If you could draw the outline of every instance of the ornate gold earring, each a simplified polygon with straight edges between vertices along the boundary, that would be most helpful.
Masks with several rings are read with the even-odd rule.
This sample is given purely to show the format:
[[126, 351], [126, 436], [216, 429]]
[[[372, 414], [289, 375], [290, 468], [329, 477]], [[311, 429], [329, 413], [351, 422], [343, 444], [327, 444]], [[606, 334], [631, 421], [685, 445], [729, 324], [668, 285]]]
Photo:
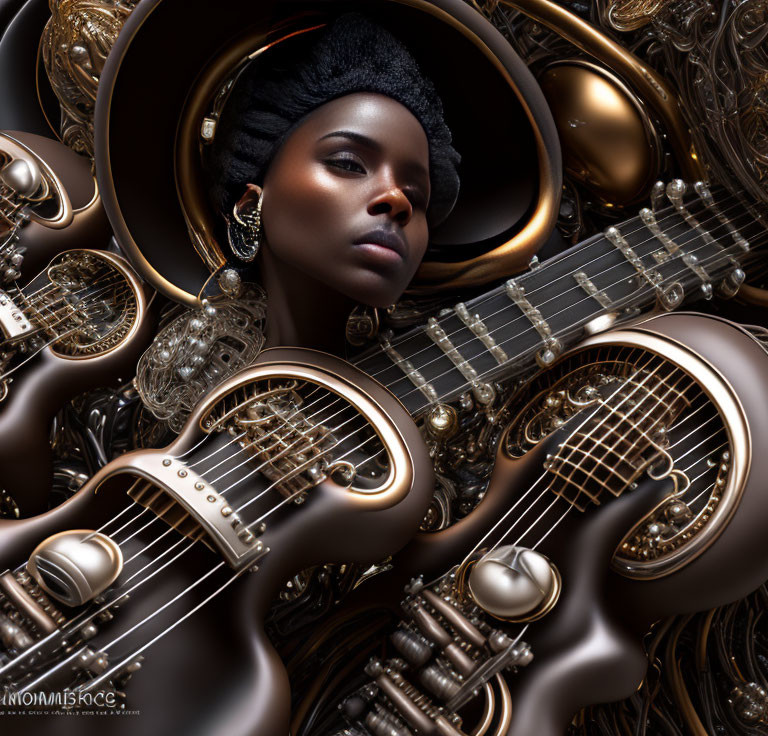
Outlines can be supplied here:
[[245, 262], [252, 262], [257, 254], [260, 246], [263, 233], [261, 215], [262, 211], [263, 191], [259, 196], [256, 206], [239, 207], [237, 202], [233, 209], [232, 218], [228, 220], [228, 238], [231, 249], [239, 259]]

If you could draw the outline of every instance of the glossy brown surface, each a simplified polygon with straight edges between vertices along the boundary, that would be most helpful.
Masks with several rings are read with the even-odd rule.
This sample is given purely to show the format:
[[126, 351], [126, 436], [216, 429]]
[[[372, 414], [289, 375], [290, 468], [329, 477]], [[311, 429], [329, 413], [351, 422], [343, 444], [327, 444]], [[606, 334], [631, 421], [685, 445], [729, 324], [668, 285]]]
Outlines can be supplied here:
[[[52, 452], [49, 439], [51, 422], [64, 403], [80, 393], [96, 386], [118, 385], [128, 380], [134, 371], [136, 362], [152, 338], [154, 317], [148, 310], [145, 292], [134, 275], [132, 287], [137, 297], [136, 323], [125, 339], [110, 351], [92, 357], [71, 359], [56, 353], [53, 346], [45, 347], [30, 366], [16, 372], [7, 397], [0, 405], [0, 485], [15, 499], [22, 517], [39, 514], [46, 509], [52, 481]], [[121, 257], [106, 255], [117, 263], [127, 264]]]
[[[342, 361], [328, 355], [295, 349], [277, 349], [264, 352], [255, 366], [306, 364], [352, 381], [375, 403], [383, 407], [398, 429], [412, 462], [413, 480], [403, 492], [375, 494], [353, 493], [327, 479], [312, 491], [303, 505], [289, 508], [269, 524], [261, 539], [271, 551], [258, 562], [258, 570], [246, 574], [148, 650], [144, 665], [127, 686], [129, 709], [140, 711], [140, 718], [82, 718], [77, 732], [100, 735], [107, 726], [111, 734], [134, 734], [138, 724], [149, 733], [164, 733], [284, 736], [288, 732], [289, 684], [282, 664], [264, 634], [262, 620], [271, 602], [286, 577], [310, 565], [328, 561], [373, 562], [405, 545], [424, 514], [433, 490], [432, 466], [415, 425], [402, 407], [379, 384]], [[97, 528], [127, 501], [123, 491], [134, 478], [121, 475], [109, 479], [115, 470], [131, 473], [131, 458], [155, 450], [130, 453], [98, 472], [75, 496], [53, 511], [33, 519], [0, 523], [0, 567], [13, 567], [22, 562], [40, 540], [57, 531], [74, 528]], [[131, 597], [118, 615], [138, 618], [157, 609], [180, 586], [185, 587], [218, 562], [217, 556], [201, 544], [195, 546], [193, 552]], [[207, 401], [193, 413], [178, 439], [165, 451], [182, 452], [193, 448], [203, 433], [198, 425], [208, 406]], [[36, 734], [57, 734], [67, 719], [39, 717], [35, 722]], [[27, 719], [4, 717], [4, 733], [16, 734], [29, 727]], [[185, 607], [173, 605], [163, 613], [169, 624], [184, 615]], [[127, 642], [137, 647], [143, 642], [141, 630]], [[154, 552], [141, 550], [141, 565], [151, 560]], [[143, 546], [151, 536], [138, 540]], [[226, 384], [217, 393], [230, 390]]]
[[[757, 588], [768, 575], [768, 540], [763, 530], [768, 519], [768, 501], [763, 488], [768, 466], [768, 456], [758, 450], [753, 452], [740, 506], [717, 540], [686, 567], [655, 580], [629, 580], [610, 569], [612, 554], [628, 529], [673, 489], [670, 481], [643, 481], [637, 491], [581, 514], [571, 514], [537, 549], [556, 564], [563, 582], [562, 596], [549, 615], [529, 626], [524, 639], [533, 647], [534, 661], [517, 674], [505, 675], [514, 701], [508, 736], [561, 736], [576, 711], [586, 705], [624, 698], [636, 690], [648, 666], [641, 640], [651, 623], [670, 615], [707, 609], [737, 599]], [[415, 575], [430, 580], [456, 565], [502, 516], [512, 502], [540, 476], [543, 459], [567, 435], [568, 425], [521, 458], [513, 461], [499, 451], [487, 493], [474, 511], [445, 531], [419, 534], [393, 559], [393, 572], [373, 578], [352, 595], [342, 614], [387, 608], [396, 612], [406, 583]], [[752, 437], [763, 437], [768, 430], [768, 417], [754, 397], [768, 392], [768, 357], [760, 345], [738, 326], [714, 317], [681, 313], [660, 315], [637, 326], [638, 333], [656, 333], [687, 347], [716, 368], [740, 398]], [[543, 518], [544, 527], [558, 519], [559, 511]], [[484, 544], [491, 544], [501, 530], [494, 531]]]

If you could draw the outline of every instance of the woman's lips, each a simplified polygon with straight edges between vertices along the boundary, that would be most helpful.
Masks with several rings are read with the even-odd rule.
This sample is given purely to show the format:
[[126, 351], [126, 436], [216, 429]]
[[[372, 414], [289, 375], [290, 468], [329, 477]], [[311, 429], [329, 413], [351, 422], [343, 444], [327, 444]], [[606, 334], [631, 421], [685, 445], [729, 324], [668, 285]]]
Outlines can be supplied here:
[[384, 265], [390, 265], [405, 260], [407, 249], [403, 238], [395, 232], [389, 230], [379, 229], [369, 232], [355, 240], [353, 244], [357, 250], [365, 252], [367, 256]]

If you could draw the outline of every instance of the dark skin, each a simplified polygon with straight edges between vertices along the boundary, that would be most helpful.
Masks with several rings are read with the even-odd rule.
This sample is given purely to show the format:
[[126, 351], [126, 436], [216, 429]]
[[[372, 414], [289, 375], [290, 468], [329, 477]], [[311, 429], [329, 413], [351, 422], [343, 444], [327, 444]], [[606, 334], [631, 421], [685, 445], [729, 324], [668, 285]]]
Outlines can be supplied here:
[[[412, 279], [426, 251], [429, 236], [426, 213], [430, 193], [428, 141], [421, 125], [408, 109], [390, 98], [373, 93], [356, 93], [331, 101], [313, 111], [289, 136], [271, 163], [264, 180], [262, 218], [265, 237], [259, 255], [261, 279], [268, 296], [267, 346], [287, 345], [309, 347], [335, 353], [343, 352], [345, 322], [356, 302], [382, 308], [396, 302]], [[254, 206], [262, 188], [250, 183], [238, 206]]]

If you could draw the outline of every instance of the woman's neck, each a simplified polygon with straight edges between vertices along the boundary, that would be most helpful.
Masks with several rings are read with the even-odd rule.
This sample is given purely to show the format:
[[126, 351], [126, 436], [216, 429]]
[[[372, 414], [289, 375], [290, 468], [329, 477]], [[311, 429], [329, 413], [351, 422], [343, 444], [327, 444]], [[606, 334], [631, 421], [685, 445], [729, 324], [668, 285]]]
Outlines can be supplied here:
[[345, 344], [345, 331], [346, 321], [354, 305], [353, 301], [291, 266], [277, 259], [265, 247], [260, 254], [262, 284], [267, 296], [266, 347], [289, 346], [310, 348], [343, 356]]

